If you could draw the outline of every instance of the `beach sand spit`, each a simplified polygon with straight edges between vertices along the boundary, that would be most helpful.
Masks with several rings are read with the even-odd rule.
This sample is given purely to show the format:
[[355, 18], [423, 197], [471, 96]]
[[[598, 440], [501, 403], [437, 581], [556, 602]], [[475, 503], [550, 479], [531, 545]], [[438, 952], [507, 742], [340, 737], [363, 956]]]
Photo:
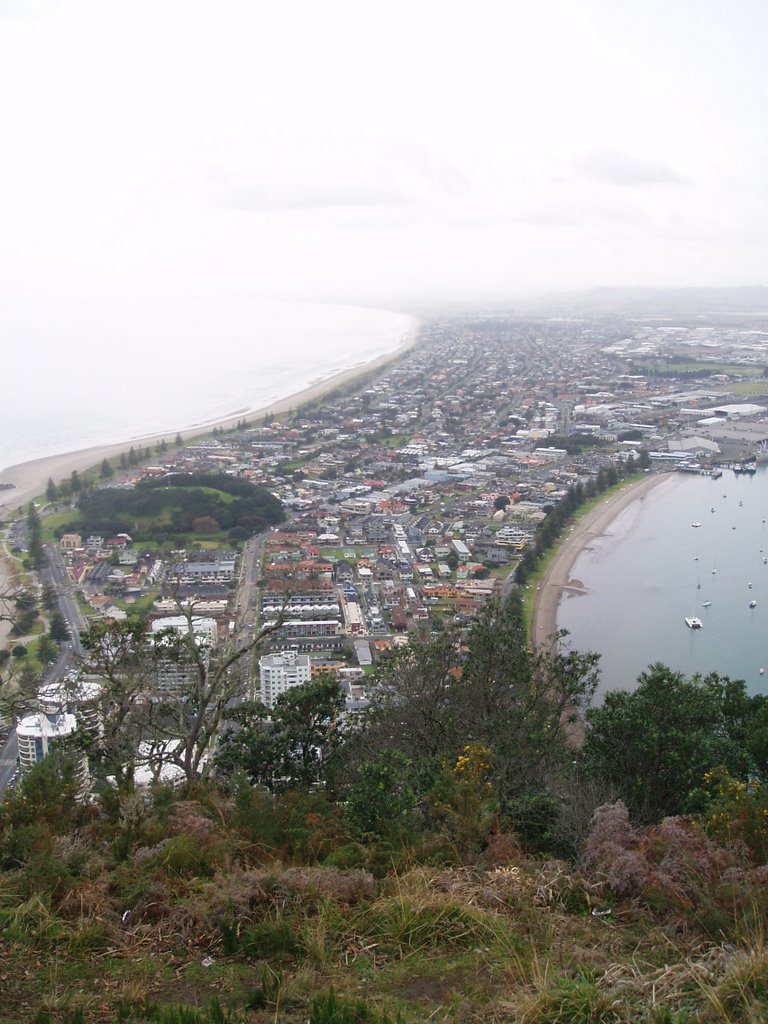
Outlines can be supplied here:
[[[100, 464], [104, 458], [111, 458], [128, 451], [131, 446], [140, 447], [153, 446], [164, 438], [168, 440], [173, 437], [173, 431], [135, 438], [120, 443], [92, 447], [78, 451], [45, 457], [10, 467], [0, 472], [0, 484], [14, 484], [13, 488], [0, 490], [0, 513], [14, 511], [44, 492], [49, 479], [59, 482], [69, 477], [74, 470], [80, 473]], [[268, 414], [279, 415], [319, 399], [340, 387], [398, 360], [417, 342], [421, 324], [415, 319], [408, 335], [398, 348], [363, 364], [345, 370], [319, 381], [296, 393], [262, 408], [251, 410], [208, 425], [203, 429], [180, 428], [187, 442], [210, 434], [215, 427], [231, 429], [242, 419], [253, 421]]]

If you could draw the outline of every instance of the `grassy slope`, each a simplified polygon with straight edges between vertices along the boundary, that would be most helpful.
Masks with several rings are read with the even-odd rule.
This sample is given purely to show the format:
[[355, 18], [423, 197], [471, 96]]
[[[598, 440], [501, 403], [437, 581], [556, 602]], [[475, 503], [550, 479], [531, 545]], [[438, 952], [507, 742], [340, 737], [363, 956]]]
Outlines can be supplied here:
[[[749, 890], [721, 889], [734, 860], [715, 854], [700, 840], [655, 834], [647, 844], [633, 847], [646, 875], [622, 896], [621, 857], [579, 873], [562, 862], [527, 859], [513, 840], [498, 836], [482, 854], [461, 858], [450, 844], [435, 839], [398, 851], [349, 845], [323, 818], [296, 822], [306, 844], [301, 855], [269, 854], [257, 835], [269, 822], [234, 821], [232, 804], [212, 796], [203, 803], [188, 801], [171, 808], [162, 820], [149, 814], [131, 829], [100, 821], [95, 811], [75, 833], [46, 839], [46, 855], [0, 875], [0, 1003], [4, 1024], [167, 1020], [167, 1024], [264, 1024], [268, 1021], [305, 1022], [313, 996], [331, 986], [345, 999], [366, 1001], [354, 1015], [309, 1016], [317, 1024], [351, 1024], [355, 1021], [456, 1022], [631, 1022], [758, 1021], [768, 1009], [768, 957], [762, 932], [759, 887], [755, 887], [750, 924], [736, 923], [736, 905], [750, 909]], [[218, 998], [224, 1016], [164, 1017], [158, 1009], [182, 1003], [203, 1008]], [[332, 865], [358, 859], [358, 868]]]

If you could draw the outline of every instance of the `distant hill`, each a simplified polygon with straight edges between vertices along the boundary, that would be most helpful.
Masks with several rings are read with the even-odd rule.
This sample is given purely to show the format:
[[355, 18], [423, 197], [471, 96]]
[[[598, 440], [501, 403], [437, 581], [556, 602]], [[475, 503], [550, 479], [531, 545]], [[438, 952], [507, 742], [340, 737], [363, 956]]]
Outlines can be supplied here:
[[554, 316], [669, 316], [673, 317], [712, 316], [729, 318], [764, 316], [768, 321], [768, 285], [720, 288], [690, 287], [673, 289], [638, 287], [599, 287], [582, 291], [558, 292], [523, 296], [512, 294], [506, 299], [482, 300], [456, 300], [420, 305], [407, 304], [407, 312], [423, 318], [454, 316], [461, 317], [487, 315], [520, 319]]
[[751, 315], [762, 314], [768, 317], [768, 286], [750, 286], [734, 288], [686, 288], [672, 289], [603, 287], [583, 291], [547, 295], [516, 305], [516, 312], [588, 314], [666, 315], [670, 316], [727, 314], [732, 315]]

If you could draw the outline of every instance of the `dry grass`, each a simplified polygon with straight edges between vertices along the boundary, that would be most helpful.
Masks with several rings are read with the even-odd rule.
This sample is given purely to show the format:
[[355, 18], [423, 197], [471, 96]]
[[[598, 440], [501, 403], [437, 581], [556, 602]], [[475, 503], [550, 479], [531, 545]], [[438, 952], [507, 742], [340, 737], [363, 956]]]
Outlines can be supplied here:
[[[126, 1023], [139, 1022], [143, 997], [207, 1006], [214, 995], [227, 994], [244, 1024], [305, 1024], [313, 994], [333, 986], [343, 996], [402, 1013], [402, 1021], [453, 1024], [707, 1024], [754, 1024], [768, 1018], [768, 960], [763, 931], [765, 869], [749, 869], [682, 820], [643, 833], [633, 830], [620, 812], [607, 815], [595, 835], [582, 873], [561, 862], [527, 860], [511, 837], [503, 837], [473, 864], [455, 867], [414, 866], [377, 880], [366, 870], [273, 862], [254, 864], [222, 827], [227, 807], [214, 829], [196, 801], [170, 808], [171, 834], [163, 844], [151, 831], [142, 836], [143, 847], [115, 863], [106, 844], [94, 849], [80, 834], [56, 842], [53, 852], [72, 878], [63, 894], [25, 896], [25, 867], [0, 875], [0, 1004], [20, 1008], [13, 1021], [34, 1021], [32, 1007], [45, 1010], [59, 1024], [74, 1005], [82, 1007], [85, 1024], [103, 1024], [118, 1005], [128, 1006]], [[731, 942], [712, 939], [697, 919], [717, 899], [731, 915]], [[747, 908], [755, 926], [739, 933], [738, 916]], [[19, 1004], [21, 992], [32, 993], [29, 1012]], [[755, 897], [750, 909], [743, 901], [749, 890]]]

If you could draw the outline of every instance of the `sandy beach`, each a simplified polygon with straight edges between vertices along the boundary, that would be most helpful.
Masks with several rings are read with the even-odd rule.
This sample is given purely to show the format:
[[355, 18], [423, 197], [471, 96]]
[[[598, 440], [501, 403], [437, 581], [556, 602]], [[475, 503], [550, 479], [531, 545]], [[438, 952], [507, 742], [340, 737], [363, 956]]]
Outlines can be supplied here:
[[591, 540], [604, 535], [611, 522], [634, 501], [641, 500], [655, 487], [670, 477], [669, 472], [649, 476], [635, 483], [629, 483], [608, 497], [584, 517], [578, 520], [561, 542], [541, 579], [531, 618], [531, 638], [538, 643], [548, 643], [557, 631], [557, 613], [560, 600], [564, 592], [570, 588], [582, 589], [580, 582], [571, 578], [571, 571], [578, 556]]
[[[83, 472], [101, 463], [104, 458], [111, 458], [129, 450], [130, 446], [139, 447], [153, 446], [164, 438], [170, 442], [175, 432], [165, 433], [132, 438], [123, 442], [45, 457], [12, 466], [0, 472], [0, 484], [14, 484], [13, 488], [0, 490], [0, 512], [12, 512], [44, 492], [49, 478], [58, 482], [70, 476], [73, 471]], [[204, 429], [196, 428], [191, 431], [180, 428], [185, 441], [210, 434], [214, 427], [227, 429], [235, 426], [242, 419], [254, 420], [268, 414], [279, 415], [318, 399], [340, 387], [396, 361], [417, 342], [421, 324], [414, 319], [411, 329], [399, 347], [365, 363], [350, 368], [316, 382], [298, 392], [263, 407], [250, 410], [206, 425]]]

